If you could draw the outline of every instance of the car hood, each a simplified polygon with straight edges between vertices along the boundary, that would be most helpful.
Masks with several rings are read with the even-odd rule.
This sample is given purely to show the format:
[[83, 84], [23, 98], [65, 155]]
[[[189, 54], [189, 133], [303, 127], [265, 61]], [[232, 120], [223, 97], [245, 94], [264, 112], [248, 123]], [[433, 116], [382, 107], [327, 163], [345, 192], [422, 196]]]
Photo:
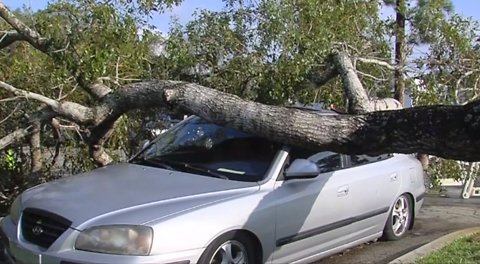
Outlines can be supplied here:
[[[132, 164], [124, 163], [100, 168], [87, 173], [71, 176], [52, 182], [40, 185], [26, 191], [22, 196], [22, 208], [28, 207], [42, 209], [62, 216], [72, 221], [72, 228], [85, 227], [87, 222], [104, 222], [101, 218], [108, 218], [107, 223], [112, 224], [116, 221], [139, 224], [150, 221], [206, 204], [258, 190], [258, 184], [254, 182], [246, 182], [232, 181], [204, 176]], [[152, 206], [156, 206], [154, 210], [146, 210], [141, 213], [130, 213], [134, 210], [141, 210]]]

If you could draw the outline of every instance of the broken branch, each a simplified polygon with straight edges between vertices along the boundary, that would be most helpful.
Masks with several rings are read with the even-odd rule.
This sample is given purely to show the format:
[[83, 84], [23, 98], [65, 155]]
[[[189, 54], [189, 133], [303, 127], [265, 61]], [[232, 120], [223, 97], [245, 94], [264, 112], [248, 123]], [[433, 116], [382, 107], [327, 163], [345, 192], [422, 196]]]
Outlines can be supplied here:
[[375, 59], [370, 59], [358, 57], [355, 58], [355, 59], [360, 62], [367, 64], [374, 64], [388, 69], [393, 71], [399, 68], [397, 67], [396, 67], [387, 62]]
[[15, 31], [7, 31], [9, 32], [5, 32], [0, 38], [0, 49], [2, 49], [9, 46], [15, 42], [18, 41], [27, 41], [27, 38], [23, 35]]
[[41, 37], [39, 33], [29, 27], [17, 18], [1, 1], [0, 4], [0, 16], [21, 35], [22, 35], [24, 39], [37, 49], [43, 52], [48, 53], [48, 43], [46, 38]]

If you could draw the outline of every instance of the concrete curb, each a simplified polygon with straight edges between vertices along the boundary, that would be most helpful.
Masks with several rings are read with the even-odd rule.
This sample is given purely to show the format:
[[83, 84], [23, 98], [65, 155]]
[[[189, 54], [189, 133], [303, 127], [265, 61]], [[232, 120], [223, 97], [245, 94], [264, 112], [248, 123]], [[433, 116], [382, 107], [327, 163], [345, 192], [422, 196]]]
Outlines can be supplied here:
[[440, 249], [454, 241], [462, 237], [468, 236], [480, 232], [480, 225], [479, 227], [475, 227], [461, 230], [445, 235], [412, 251], [401, 256], [388, 263], [391, 264], [410, 264], [415, 263], [415, 261], [427, 255], [436, 250]]

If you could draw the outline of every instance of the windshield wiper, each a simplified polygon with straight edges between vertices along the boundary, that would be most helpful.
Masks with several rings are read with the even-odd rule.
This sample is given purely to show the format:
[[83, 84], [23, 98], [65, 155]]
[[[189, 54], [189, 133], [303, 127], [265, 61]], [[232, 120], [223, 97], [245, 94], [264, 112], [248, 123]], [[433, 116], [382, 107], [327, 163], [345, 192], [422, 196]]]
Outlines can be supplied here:
[[209, 169], [202, 167], [193, 166], [187, 163], [184, 164], [185, 168], [191, 169], [197, 171], [201, 173], [206, 173], [209, 175], [207, 176], [212, 176], [217, 178], [226, 179], [224, 180], [228, 180], [230, 179], [226, 176], [220, 173], [218, 173]]
[[138, 164], [143, 164], [166, 169], [174, 171], [176, 170], [173, 167], [162, 161], [157, 159], [143, 159], [141, 160], [136, 160], [135, 163]]
[[182, 167], [186, 169], [191, 171], [195, 171], [204, 174], [208, 174], [205, 176], [210, 176], [227, 180], [229, 180], [230, 179], [226, 176], [220, 173], [218, 173], [207, 168], [192, 165], [188, 163], [184, 162], [169, 160], [167, 160], [161, 159], [162, 162], [167, 164], [171, 164], [176, 166]]
[[156, 167], [162, 168], [174, 171], [181, 171], [181, 168], [192, 171], [198, 172], [202, 174], [202, 175], [229, 180], [229, 178], [222, 174], [203, 167], [195, 166], [188, 163], [184, 162], [169, 160], [157, 157], [153, 158], [139, 160], [136, 160], [135, 163], [140, 164], [150, 165]]

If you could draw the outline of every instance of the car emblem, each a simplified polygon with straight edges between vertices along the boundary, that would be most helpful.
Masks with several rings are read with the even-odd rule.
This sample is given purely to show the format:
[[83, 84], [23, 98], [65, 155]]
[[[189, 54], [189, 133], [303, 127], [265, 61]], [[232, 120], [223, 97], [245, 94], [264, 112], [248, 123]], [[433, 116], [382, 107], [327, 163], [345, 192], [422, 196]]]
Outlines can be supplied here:
[[38, 225], [36, 225], [32, 228], [32, 232], [34, 235], [38, 235], [37, 236], [42, 234], [44, 231], [42, 227]]

